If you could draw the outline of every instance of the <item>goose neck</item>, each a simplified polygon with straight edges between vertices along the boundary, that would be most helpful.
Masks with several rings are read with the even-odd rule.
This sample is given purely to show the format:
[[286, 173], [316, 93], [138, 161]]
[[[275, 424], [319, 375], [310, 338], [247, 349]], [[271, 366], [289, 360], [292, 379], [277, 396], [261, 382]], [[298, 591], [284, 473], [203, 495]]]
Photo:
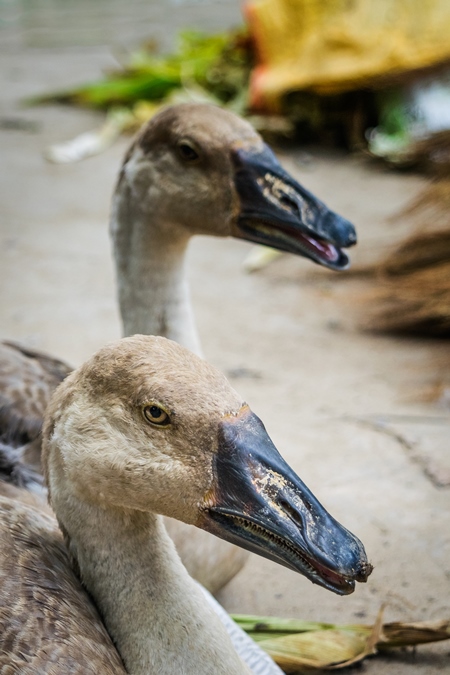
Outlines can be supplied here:
[[185, 256], [190, 237], [189, 233], [182, 228], [160, 221], [156, 214], [148, 215], [136, 210], [132, 212], [116, 207], [113, 211], [111, 230], [113, 240], [120, 310], [122, 318], [124, 336], [138, 334], [160, 335], [176, 341], [201, 356], [201, 350], [192, 310], [186, 271]]
[[211, 675], [211, 666], [218, 675], [245, 675], [249, 672], [236, 653], [221, 622], [209, 606], [201, 591], [186, 572], [164, 527], [161, 517], [150, 513], [120, 510], [114, 513], [106, 509], [79, 506], [75, 508], [72, 502], [69, 539], [71, 552], [75, 559], [83, 582], [94, 599], [110, 634], [118, 649], [127, 670], [132, 675], [149, 675], [154, 672], [163, 675]]

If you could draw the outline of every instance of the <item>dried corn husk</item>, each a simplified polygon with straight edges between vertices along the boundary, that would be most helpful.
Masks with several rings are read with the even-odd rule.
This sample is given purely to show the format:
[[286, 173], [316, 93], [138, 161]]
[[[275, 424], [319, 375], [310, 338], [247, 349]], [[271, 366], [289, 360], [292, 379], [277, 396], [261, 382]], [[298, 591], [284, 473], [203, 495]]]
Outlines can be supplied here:
[[411, 623], [395, 622], [383, 624], [382, 629], [382, 635], [383, 641], [376, 646], [380, 649], [386, 649], [411, 646], [450, 639], [450, 621], [445, 620], [440, 621], [418, 622]]
[[382, 623], [382, 609], [373, 626], [363, 625], [342, 625], [310, 622], [288, 619], [239, 615], [233, 615], [234, 621], [254, 639], [276, 662], [286, 672], [310, 672], [316, 670], [333, 670], [340, 669], [362, 660], [380, 650], [416, 645], [450, 639], [450, 621], [419, 622], [413, 623]]
[[260, 642], [259, 646], [266, 651], [285, 672], [294, 672], [303, 669], [312, 670], [333, 669], [342, 668], [364, 659], [368, 655], [376, 652], [370, 633], [368, 636], [361, 632], [336, 629], [295, 634], [279, 638], [268, 639]]

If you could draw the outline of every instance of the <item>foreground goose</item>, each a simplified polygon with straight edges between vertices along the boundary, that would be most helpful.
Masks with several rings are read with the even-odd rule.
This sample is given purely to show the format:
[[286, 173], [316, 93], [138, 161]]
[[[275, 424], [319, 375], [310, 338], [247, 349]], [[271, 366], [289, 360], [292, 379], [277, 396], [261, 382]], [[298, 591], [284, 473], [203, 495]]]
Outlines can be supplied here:
[[361, 542], [330, 516], [280, 456], [259, 420], [218, 371], [177, 344], [159, 337], [135, 336], [106, 347], [68, 377], [56, 392], [46, 414], [43, 461], [51, 500], [68, 552], [53, 520], [33, 508], [5, 498], [0, 498], [0, 523], [2, 546], [0, 550], [0, 672], [49, 672], [57, 663], [57, 673], [119, 673], [171, 675], [237, 675], [251, 672], [236, 654], [225, 630], [199, 588], [182, 566], [158, 513], [181, 519], [247, 548], [306, 576], [312, 581], [339, 594], [352, 593], [356, 581], [365, 581], [371, 571]]
[[[238, 237], [302, 255], [332, 269], [345, 269], [349, 259], [342, 249], [356, 242], [355, 230], [349, 222], [330, 211], [284, 171], [267, 145], [248, 123], [231, 113], [209, 105], [187, 104], [168, 108], [153, 118], [140, 132], [126, 155], [114, 194], [111, 221], [119, 300], [125, 335], [140, 333], [166, 336], [200, 354], [200, 347], [190, 302], [184, 260], [189, 239], [195, 234]], [[36, 463], [29, 472], [30, 443], [35, 449], [40, 427], [34, 420], [45, 408], [44, 396], [51, 390], [46, 374], [45, 387], [33, 386], [40, 391], [39, 403], [33, 409], [33, 424], [28, 424], [31, 379], [33, 372], [38, 380], [42, 368], [36, 354], [10, 345], [0, 346], [0, 443], [0, 475], [14, 483], [37, 484]], [[172, 523], [170, 530], [181, 556], [191, 573], [212, 591], [217, 591], [240, 569], [245, 558], [244, 552], [212, 539], [200, 532], [189, 533], [183, 525]], [[60, 382], [59, 371], [54, 379], [54, 387]]]

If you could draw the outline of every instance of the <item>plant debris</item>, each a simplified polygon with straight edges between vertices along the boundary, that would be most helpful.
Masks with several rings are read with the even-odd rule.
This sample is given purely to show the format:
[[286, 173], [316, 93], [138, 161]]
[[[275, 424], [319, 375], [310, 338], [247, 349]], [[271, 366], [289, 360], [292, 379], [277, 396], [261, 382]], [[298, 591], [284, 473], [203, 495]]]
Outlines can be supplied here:
[[418, 645], [450, 639], [450, 620], [407, 623], [402, 622], [382, 623], [383, 607], [373, 626], [357, 624], [345, 625], [309, 622], [293, 619], [284, 619], [243, 615], [232, 615], [233, 620], [259, 644], [285, 672], [310, 672], [316, 670], [335, 670], [347, 667], [381, 651]]
[[185, 31], [180, 34], [178, 48], [175, 52], [167, 55], [157, 55], [153, 44], [145, 45], [138, 51], [131, 54], [128, 62], [122, 68], [106, 73], [105, 78], [76, 88], [36, 97], [28, 101], [33, 104], [38, 104], [54, 102], [65, 103], [101, 109], [109, 109], [116, 106], [126, 107], [131, 110], [136, 103], [143, 101], [160, 103], [166, 100], [175, 90], [199, 92], [218, 103], [236, 108], [236, 112], [245, 112], [249, 77], [252, 64], [252, 54], [247, 33], [243, 30], [214, 35], [209, 35], [195, 31]]
[[450, 179], [432, 183], [426, 190], [403, 214], [418, 221], [418, 227], [415, 232], [392, 251], [376, 268], [377, 287], [365, 297], [365, 306], [370, 308], [369, 315], [364, 321], [364, 326], [371, 330], [417, 334], [439, 337], [450, 337]]

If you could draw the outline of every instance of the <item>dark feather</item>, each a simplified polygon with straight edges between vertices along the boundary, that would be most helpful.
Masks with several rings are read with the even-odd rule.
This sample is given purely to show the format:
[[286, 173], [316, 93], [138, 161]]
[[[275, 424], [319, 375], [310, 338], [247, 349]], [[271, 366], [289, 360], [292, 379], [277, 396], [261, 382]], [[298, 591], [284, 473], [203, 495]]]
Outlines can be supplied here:
[[56, 388], [72, 370], [67, 364], [47, 355], [27, 348], [13, 342], [3, 341], [0, 345], [0, 480], [31, 489], [41, 489], [42, 481], [40, 465], [41, 443], [41, 435], [44, 413], [53, 392]]
[[55, 519], [27, 506], [0, 497], [0, 587], [2, 591], [2, 604], [0, 608], [0, 675], [63, 675], [125, 675], [124, 666], [88, 594], [71, 568], [67, 551]]

